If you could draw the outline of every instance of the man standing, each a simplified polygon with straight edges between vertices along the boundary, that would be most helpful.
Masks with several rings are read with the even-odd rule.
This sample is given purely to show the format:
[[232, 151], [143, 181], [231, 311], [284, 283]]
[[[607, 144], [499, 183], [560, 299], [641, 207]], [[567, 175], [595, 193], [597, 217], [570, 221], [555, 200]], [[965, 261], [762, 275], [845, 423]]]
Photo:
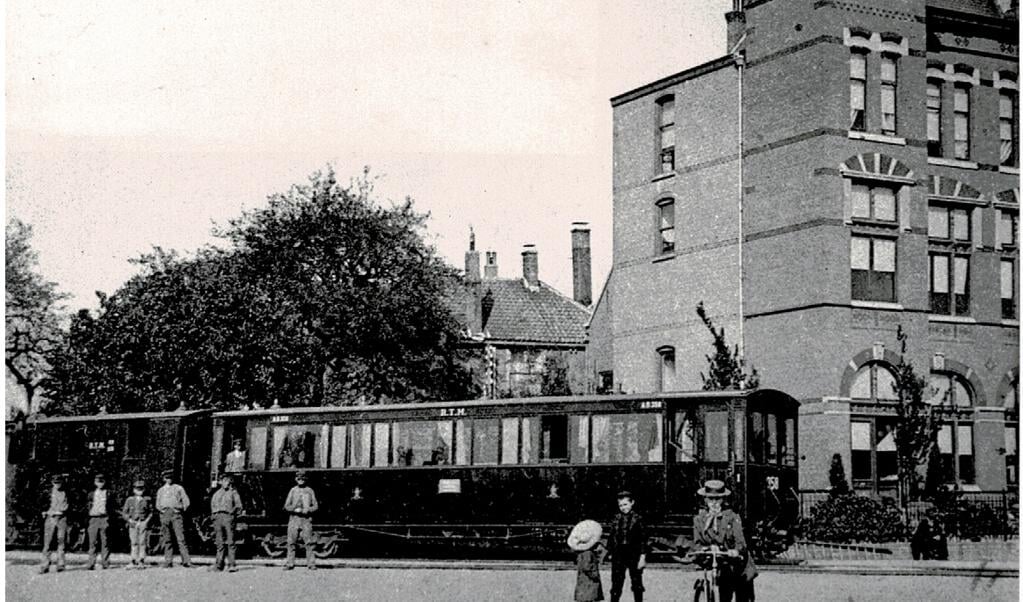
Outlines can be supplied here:
[[164, 485], [158, 489], [156, 497], [156, 509], [160, 513], [161, 545], [164, 550], [165, 559], [163, 566], [169, 569], [172, 565], [172, 548], [171, 533], [172, 529], [179, 548], [183, 567], [192, 567], [185, 537], [182, 513], [188, 509], [190, 501], [183, 488], [179, 485], [173, 483], [173, 471], [166, 469], [163, 473]]
[[68, 509], [68, 498], [64, 486], [64, 479], [62, 475], [55, 475], [51, 478], [52, 486], [49, 495], [49, 504], [47, 510], [43, 512], [44, 519], [43, 540], [43, 562], [40, 568], [40, 573], [45, 574], [48, 570], [51, 563], [51, 554], [50, 549], [52, 541], [56, 538], [57, 556], [57, 573], [65, 570], [65, 547], [67, 531], [67, 521], [66, 516]]
[[612, 561], [611, 602], [618, 602], [621, 598], [626, 571], [628, 571], [635, 602], [642, 602], [644, 589], [642, 578], [642, 572], [645, 567], [645, 556], [647, 543], [643, 524], [640, 516], [633, 510], [634, 500], [630, 491], [620, 491], [617, 496], [619, 511], [615, 518], [609, 535], [608, 548]]
[[214, 492], [210, 503], [213, 522], [216, 546], [216, 560], [210, 571], [223, 571], [225, 544], [227, 548], [227, 566], [229, 572], [236, 572], [235, 556], [236, 550], [234, 539], [234, 520], [242, 511], [242, 506], [239, 494], [232, 486], [232, 476], [226, 473], [220, 476], [220, 488]]
[[126, 498], [122, 512], [122, 516], [127, 525], [131, 551], [131, 563], [127, 568], [145, 569], [146, 565], [146, 551], [148, 531], [148, 525], [152, 512], [152, 503], [149, 497], [144, 496], [145, 484], [144, 480], [137, 480], [134, 484], [133, 491], [134, 495]]
[[245, 468], [246, 455], [242, 448], [242, 443], [240, 439], [234, 439], [233, 444], [233, 450], [226, 455], [224, 471], [229, 473], [234, 472], [242, 472]]
[[109, 517], [114, 511], [115, 506], [112, 494], [105, 487], [105, 475], [97, 474], [94, 479], [95, 489], [88, 493], [87, 509], [89, 518], [88, 527], [89, 549], [89, 570], [95, 570], [97, 547], [99, 548], [101, 562], [101, 566], [104, 570], [109, 567], [109, 552], [108, 539]]
[[312, 488], [306, 485], [306, 471], [298, 471], [295, 476], [296, 484], [289, 492], [284, 507], [285, 511], [290, 514], [287, 532], [287, 562], [284, 570], [292, 570], [295, 565], [295, 548], [300, 531], [306, 550], [306, 559], [309, 570], [316, 570], [315, 564], [312, 523], [311, 515], [318, 509], [318, 504]]

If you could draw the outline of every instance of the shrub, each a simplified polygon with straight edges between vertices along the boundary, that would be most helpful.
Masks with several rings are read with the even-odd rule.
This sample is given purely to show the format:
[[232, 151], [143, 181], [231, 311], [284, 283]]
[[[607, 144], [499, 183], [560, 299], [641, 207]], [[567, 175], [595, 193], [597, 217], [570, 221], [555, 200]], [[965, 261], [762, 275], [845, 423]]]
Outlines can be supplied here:
[[888, 499], [882, 502], [868, 497], [851, 494], [831, 496], [818, 504], [813, 508], [810, 518], [802, 520], [800, 525], [803, 536], [810, 540], [839, 543], [862, 542], [883, 542], [904, 540], [907, 531], [898, 508]]

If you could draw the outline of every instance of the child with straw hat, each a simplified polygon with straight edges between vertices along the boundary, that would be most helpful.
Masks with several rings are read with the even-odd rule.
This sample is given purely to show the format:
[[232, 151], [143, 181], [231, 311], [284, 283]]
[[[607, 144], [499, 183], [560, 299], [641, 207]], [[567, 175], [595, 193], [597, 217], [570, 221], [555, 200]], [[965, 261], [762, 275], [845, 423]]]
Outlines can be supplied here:
[[577, 580], [574, 598], [575, 602], [590, 602], [603, 600], [604, 596], [600, 576], [600, 541], [602, 534], [602, 527], [598, 522], [591, 520], [583, 520], [573, 528], [568, 538], [568, 546], [577, 553]]

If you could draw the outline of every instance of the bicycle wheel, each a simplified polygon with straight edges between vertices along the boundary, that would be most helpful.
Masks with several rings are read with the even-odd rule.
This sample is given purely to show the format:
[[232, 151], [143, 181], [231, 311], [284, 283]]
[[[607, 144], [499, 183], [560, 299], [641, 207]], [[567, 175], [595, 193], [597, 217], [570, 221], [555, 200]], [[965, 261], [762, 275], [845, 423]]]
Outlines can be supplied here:
[[714, 592], [709, 580], [701, 577], [694, 585], [694, 594], [693, 598], [694, 602], [715, 602], [716, 598], [715, 592]]

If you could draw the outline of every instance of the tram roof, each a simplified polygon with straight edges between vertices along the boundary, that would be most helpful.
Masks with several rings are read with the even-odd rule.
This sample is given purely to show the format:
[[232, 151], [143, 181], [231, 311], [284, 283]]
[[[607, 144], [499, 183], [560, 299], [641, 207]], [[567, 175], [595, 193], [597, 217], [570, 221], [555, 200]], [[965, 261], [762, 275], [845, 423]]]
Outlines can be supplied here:
[[28, 423], [37, 424], [44, 424], [78, 422], [88, 422], [120, 420], [182, 418], [211, 413], [207, 408], [197, 410], [178, 410], [163, 412], [108, 413], [89, 415], [61, 416], [47, 417], [30, 416], [27, 420]]
[[435, 401], [410, 403], [339, 406], [305, 406], [223, 411], [214, 413], [214, 417], [243, 417], [281, 415], [378, 411], [411, 410], [420, 409], [520, 405], [577, 404], [600, 402], [655, 400], [678, 400], [723, 399], [739, 397], [760, 397], [767, 396], [786, 399], [797, 405], [797, 400], [782, 392], [772, 389], [759, 389], [755, 390], [700, 391], [629, 394], [509, 398], [488, 400], [448, 401]]

